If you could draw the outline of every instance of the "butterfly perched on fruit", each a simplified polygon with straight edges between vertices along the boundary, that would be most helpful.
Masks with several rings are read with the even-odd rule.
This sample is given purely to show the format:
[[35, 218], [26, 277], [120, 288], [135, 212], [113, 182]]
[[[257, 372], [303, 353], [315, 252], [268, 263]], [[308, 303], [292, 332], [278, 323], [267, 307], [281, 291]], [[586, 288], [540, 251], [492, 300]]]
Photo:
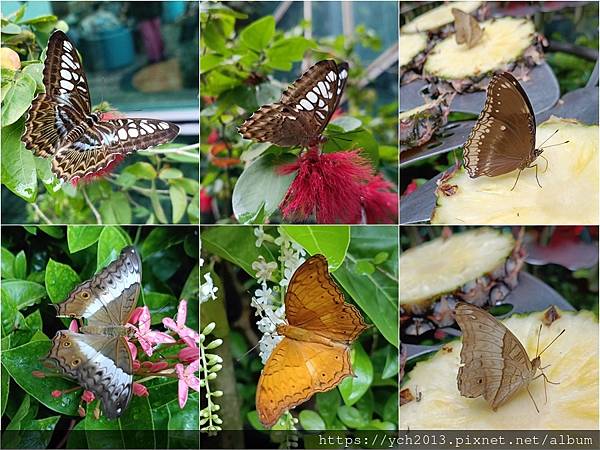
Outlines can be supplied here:
[[316, 145], [320, 142], [322, 133], [338, 106], [348, 77], [348, 64], [344, 62], [339, 64], [332, 60], [324, 60], [318, 62], [311, 67], [287, 89], [283, 93], [280, 99], [277, 103], [262, 106], [248, 119], [243, 123], [239, 130], [244, 138], [262, 142], [269, 142], [276, 145], [287, 147], [310, 147]]
[[345, 302], [344, 295], [329, 273], [327, 259], [321, 255], [314, 255], [303, 263], [294, 273], [289, 283], [285, 296], [286, 324], [277, 325], [277, 333], [284, 338], [273, 350], [262, 371], [256, 391], [256, 406], [259, 419], [267, 427], [273, 426], [284, 412], [306, 401], [317, 392], [324, 392], [334, 388], [345, 378], [353, 374], [350, 359], [350, 347], [360, 334], [368, 328], [357, 308]]
[[45, 93], [40, 94], [34, 99], [26, 121], [25, 130], [22, 139], [28, 149], [32, 150], [37, 157], [51, 158], [52, 172], [61, 180], [75, 182], [82, 178], [101, 173], [130, 153], [169, 142], [179, 134], [179, 126], [166, 121], [151, 119], [120, 119], [102, 120], [100, 112], [92, 112], [89, 90], [86, 78], [81, 62], [74, 45], [62, 31], [57, 30], [49, 37], [43, 73], [43, 81]]
[[483, 175], [493, 177], [519, 170], [513, 189], [516, 185], [521, 172], [527, 168], [535, 168], [537, 184], [541, 187], [537, 178], [537, 164], [533, 164], [543, 151], [542, 145], [536, 149], [536, 122], [533, 108], [526, 93], [514, 76], [507, 71], [492, 77], [488, 87], [485, 105], [463, 148], [463, 165], [471, 178], [476, 178]]

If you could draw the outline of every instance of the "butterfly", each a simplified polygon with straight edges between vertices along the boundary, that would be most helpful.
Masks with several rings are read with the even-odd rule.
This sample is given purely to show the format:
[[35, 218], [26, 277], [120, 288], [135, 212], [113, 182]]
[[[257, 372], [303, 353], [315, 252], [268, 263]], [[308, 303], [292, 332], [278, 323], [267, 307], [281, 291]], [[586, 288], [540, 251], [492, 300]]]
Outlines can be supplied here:
[[345, 302], [344, 295], [330, 275], [326, 258], [321, 255], [314, 255], [302, 264], [291, 278], [285, 297], [285, 307], [287, 324], [277, 325], [277, 333], [284, 338], [275, 348], [264, 366], [258, 383], [256, 395], [256, 407], [260, 421], [267, 427], [271, 427], [284, 412], [308, 400], [313, 394], [330, 390], [353, 373], [350, 361], [350, 345], [368, 327], [357, 308]]
[[142, 266], [139, 255], [134, 247], [125, 247], [119, 257], [90, 279], [76, 286], [63, 303], [55, 305], [58, 317], [66, 317], [80, 320], [86, 317], [87, 325], [79, 327], [81, 334], [65, 330], [56, 332], [48, 357], [63, 373], [71, 377], [101, 400], [104, 414], [108, 419], [118, 418], [126, 409], [131, 399], [133, 391], [133, 358], [126, 338], [131, 335], [130, 329], [126, 326], [136, 306], [140, 291]]
[[456, 8], [452, 8], [451, 11], [454, 17], [456, 33], [455, 37], [457, 44], [466, 44], [468, 48], [471, 48], [479, 42], [483, 34], [483, 31], [474, 17]]
[[542, 146], [535, 148], [536, 126], [534, 111], [524, 90], [512, 74], [505, 72], [492, 77], [487, 90], [487, 97], [484, 107], [463, 148], [463, 164], [470, 177], [475, 178], [484, 175], [492, 177], [519, 170], [518, 176], [512, 189], [516, 186], [521, 172], [527, 168], [535, 168], [537, 185], [541, 186], [537, 177], [537, 166], [534, 162], [543, 152]]
[[179, 126], [166, 121], [151, 119], [122, 119], [102, 120], [100, 113], [91, 111], [91, 104], [89, 90], [82, 64], [74, 45], [62, 31], [57, 30], [49, 37], [43, 73], [43, 83], [46, 91], [35, 98], [29, 111], [22, 140], [27, 148], [33, 151], [36, 156], [52, 159], [51, 165], [53, 173], [61, 180], [75, 182], [81, 178], [101, 173], [130, 153], [169, 142], [179, 134]]
[[277, 103], [263, 106], [244, 122], [238, 130], [244, 138], [262, 142], [269, 142], [276, 145], [287, 147], [309, 147], [317, 145], [321, 141], [323, 131], [337, 108], [347, 81], [349, 65], [345, 62], [338, 64], [332, 60], [322, 60], [312, 66], [285, 91]]
[[[460, 353], [461, 365], [458, 370], [457, 381], [458, 388], [462, 396], [473, 398], [483, 396], [494, 412], [524, 385], [539, 414], [539, 410], [528, 388], [529, 383], [542, 375], [547, 383], [558, 384], [549, 381], [542, 370], [540, 356], [558, 337], [563, 334], [564, 330], [538, 354], [540, 333], [538, 337], [538, 348], [534, 359], [530, 360], [525, 349], [512, 332], [485, 310], [464, 302], [459, 302], [456, 307], [455, 314], [456, 321], [463, 333], [462, 348]], [[536, 376], [537, 370], [541, 371], [540, 375]]]

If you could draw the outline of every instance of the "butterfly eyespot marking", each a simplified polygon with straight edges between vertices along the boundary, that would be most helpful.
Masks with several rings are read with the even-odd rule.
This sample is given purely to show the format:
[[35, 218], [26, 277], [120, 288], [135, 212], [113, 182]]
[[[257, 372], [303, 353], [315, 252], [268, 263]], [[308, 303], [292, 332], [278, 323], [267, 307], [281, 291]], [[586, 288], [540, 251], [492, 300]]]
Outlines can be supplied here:
[[[71, 342], [67, 341], [63, 343], [64, 348], [65, 347], [69, 347], [71, 346]], [[66, 336], [65, 337], [66, 339]]]
[[81, 362], [81, 360], [79, 359], [74, 359], [71, 361], [71, 365], [74, 367], [77, 367]]
[[82, 291], [81, 293], [81, 297], [86, 300], [90, 298], [90, 293], [87, 291]]

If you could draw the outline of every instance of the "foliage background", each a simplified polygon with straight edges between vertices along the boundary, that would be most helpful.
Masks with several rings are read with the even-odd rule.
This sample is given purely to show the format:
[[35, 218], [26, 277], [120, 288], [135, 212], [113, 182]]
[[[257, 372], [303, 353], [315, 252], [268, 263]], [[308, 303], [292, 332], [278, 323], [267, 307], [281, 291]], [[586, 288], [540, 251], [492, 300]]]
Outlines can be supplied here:
[[[150, 392], [148, 397], [134, 397], [128, 409], [118, 420], [94, 419], [91, 406], [86, 417], [80, 420], [77, 411], [82, 390], [55, 399], [50, 395], [53, 389], [64, 390], [75, 386], [74, 382], [48, 374], [45, 378], [35, 378], [31, 371], [45, 371], [41, 360], [50, 350], [50, 340], [57, 330], [67, 328], [70, 321], [56, 318], [51, 304], [63, 301], [74, 286], [117, 257], [123, 247], [132, 244], [137, 247], [143, 262], [142, 280], [143, 290], [139, 303], [149, 306], [152, 317], [152, 327], [156, 329], [163, 317], [175, 317], [179, 299], [188, 299], [187, 325], [198, 330], [198, 230], [194, 227], [174, 227], [50, 226], [30, 227], [2, 226], [2, 300], [2, 374], [1, 401], [3, 445], [16, 448], [44, 448], [64, 443], [73, 448], [167, 448], [178, 445], [197, 446], [197, 432], [177, 435], [173, 430], [198, 430], [198, 393], [191, 391], [185, 409], [179, 409], [177, 397], [177, 379], [161, 377], [144, 383]], [[156, 352], [152, 360], [163, 357]], [[132, 434], [131, 430], [145, 431]], [[171, 433], [158, 433], [168, 429]], [[93, 429], [104, 433], [92, 433]]]
[[[316, 394], [312, 399], [293, 410], [293, 415], [298, 416], [300, 427], [305, 430], [338, 430], [397, 429], [398, 396], [397, 391], [398, 356], [398, 228], [391, 226], [370, 227], [316, 226], [282, 226], [278, 229], [306, 249], [309, 255], [320, 253], [325, 255], [332, 267], [338, 267], [331, 274], [346, 294], [346, 300], [357, 305], [368, 323], [374, 324], [355, 342], [353, 354], [353, 368], [356, 378], [348, 378], [330, 392]], [[258, 286], [251, 264], [261, 255], [267, 262], [276, 261], [279, 247], [275, 245], [256, 247], [253, 227], [243, 226], [202, 227], [201, 233], [203, 257], [205, 261], [202, 271], [209, 272], [218, 289], [216, 300], [203, 303], [201, 307], [201, 326], [216, 321], [214, 335], [225, 342], [217, 351], [224, 361], [223, 368], [215, 381], [224, 394], [219, 413], [224, 422], [223, 429], [248, 431], [235, 435], [239, 446], [272, 446], [274, 442], [282, 443], [291, 437], [276, 426], [270, 432], [264, 430], [257, 417], [254, 402], [257, 382], [263, 366], [254, 347], [260, 334], [257, 330], [254, 309], [250, 307], [251, 294]], [[277, 237], [276, 227], [264, 227], [266, 232]]]
[[[242, 139], [237, 130], [238, 125], [261, 105], [277, 101], [281, 93], [301, 72], [299, 63], [310, 50], [313, 61], [331, 58], [350, 63], [349, 81], [345, 91], [348, 101], [343, 105], [348, 114], [332, 121], [325, 132], [329, 140], [323, 150], [327, 152], [363, 147], [362, 155], [371, 161], [374, 169], [382, 172], [387, 180], [397, 185], [397, 72], [385, 74], [366, 87], [358, 88], [355, 83], [366, 75], [364, 53], [379, 54], [383, 50], [381, 39], [374, 30], [359, 24], [350, 37], [341, 35], [310, 39], [304, 38], [304, 31], [310, 25], [300, 19], [301, 14], [288, 14], [283, 20], [286, 30], [276, 28], [276, 19], [271, 15], [261, 16], [260, 3], [240, 5], [246, 12], [239, 12], [220, 3], [201, 3], [201, 56], [200, 61], [201, 83], [201, 223], [229, 223], [233, 221], [263, 223], [272, 215], [271, 221], [282, 221], [277, 208], [294, 177], [276, 175], [273, 168], [281, 163], [295, 160], [299, 152], [264, 143], [255, 143]], [[396, 18], [385, 15], [379, 18], [383, 30], [388, 21], [396, 31]], [[356, 2], [356, 22], [363, 19], [364, 9]]]
[[[171, 143], [127, 157], [116, 174], [111, 174], [88, 185], [81, 183], [77, 188], [67, 183], [60, 186], [50, 170], [50, 159], [36, 158], [20, 140], [29, 108], [36, 94], [43, 91], [42, 76], [43, 56], [48, 38], [54, 28], [68, 31], [68, 24], [54, 16], [42, 16], [30, 19], [22, 19], [27, 5], [22, 5], [14, 14], [2, 19], [2, 47], [7, 47], [17, 52], [22, 59], [22, 68], [17, 70], [2, 67], [1, 154], [2, 211], [4, 223], [173, 223], [184, 222], [197, 223], [199, 214], [198, 153], [197, 144], [190, 142], [185, 146]], [[96, 108], [102, 111], [110, 110], [110, 105], [103, 103]]]

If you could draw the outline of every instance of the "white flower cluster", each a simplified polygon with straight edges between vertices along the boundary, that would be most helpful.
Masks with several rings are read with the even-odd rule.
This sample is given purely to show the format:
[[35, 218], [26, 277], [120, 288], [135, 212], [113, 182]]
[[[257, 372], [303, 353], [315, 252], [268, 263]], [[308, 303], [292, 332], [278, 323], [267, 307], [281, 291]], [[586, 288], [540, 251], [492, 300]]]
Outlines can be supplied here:
[[[215, 296], [218, 289], [214, 284], [210, 272], [204, 275], [205, 282], [202, 282], [200, 288], [200, 304], [201, 304], [209, 300], [214, 300], [218, 297]], [[204, 263], [203, 258], [200, 258], [199, 263], [200, 267], [202, 267]]]
[[[263, 365], [267, 361], [274, 348], [283, 338], [276, 333], [277, 325], [285, 324], [285, 305], [283, 301], [283, 295], [279, 295], [270, 288], [267, 283], [269, 281], [273, 282], [273, 275], [277, 268], [277, 263], [273, 262], [267, 263], [262, 256], [252, 263], [253, 270], [257, 270], [256, 277], [261, 285], [252, 298], [251, 304], [256, 310], [256, 315], [260, 317], [257, 323], [259, 331], [263, 334], [259, 343], [259, 352]], [[287, 286], [294, 272], [306, 259], [302, 256], [306, 253], [303, 248], [289, 239], [282, 230], [278, 229], [281, 236], [275, 239], [270, 235], [264, 232], [263, 228], [260, 226], [253, 231], [256, 237], [256, 246], [261, 247], [265, 241], [274, 243], [280, 247], [280, 260], [283, 276], [278, 286], [273, 286], [276, 291], [283, 292], [283, 288]]]

